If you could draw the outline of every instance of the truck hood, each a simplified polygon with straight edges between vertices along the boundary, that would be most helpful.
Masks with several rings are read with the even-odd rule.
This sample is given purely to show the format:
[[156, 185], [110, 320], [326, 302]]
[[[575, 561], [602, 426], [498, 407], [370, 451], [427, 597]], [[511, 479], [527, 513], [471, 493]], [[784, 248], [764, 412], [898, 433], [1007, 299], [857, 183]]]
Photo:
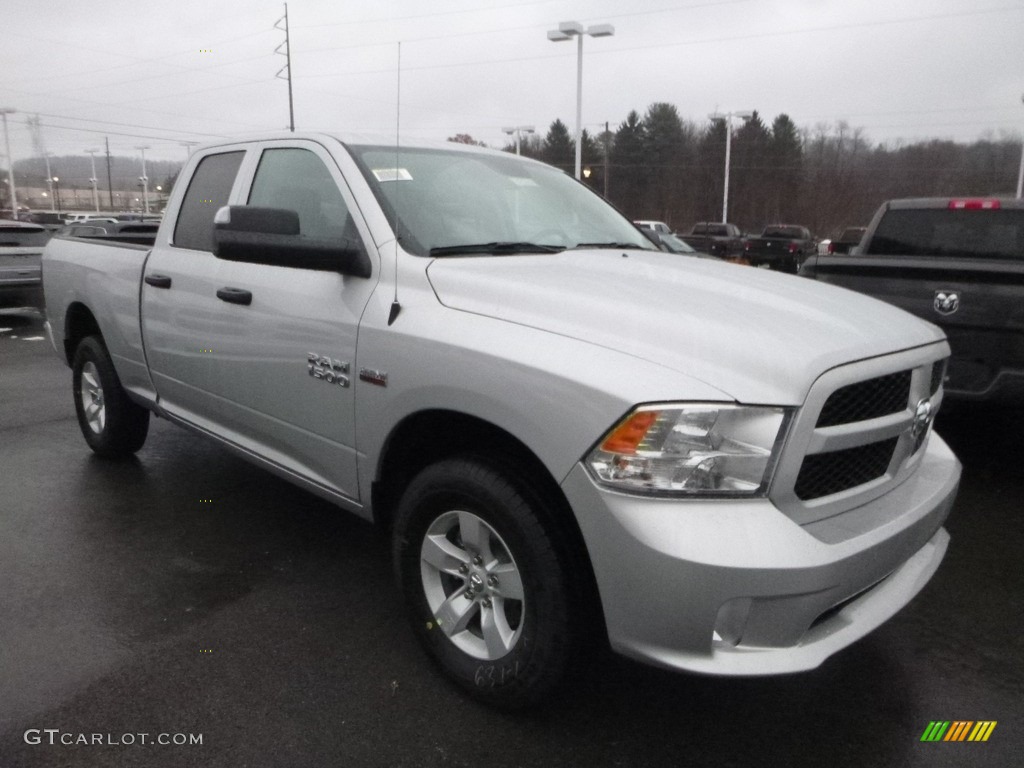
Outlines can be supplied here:
[[447, 307], [520, 324], [635, 356], [704, 382], [739, 402], [799, 406], [816, 377], [838, 365], [937, 342], [945, 337], [937, 327], [892, 306], [863, 295], [803, 278], [720, 262], [658, 252], [607, 250], [575, 250], [554, 254], [435, 259], [426, 273], [440, 302]]

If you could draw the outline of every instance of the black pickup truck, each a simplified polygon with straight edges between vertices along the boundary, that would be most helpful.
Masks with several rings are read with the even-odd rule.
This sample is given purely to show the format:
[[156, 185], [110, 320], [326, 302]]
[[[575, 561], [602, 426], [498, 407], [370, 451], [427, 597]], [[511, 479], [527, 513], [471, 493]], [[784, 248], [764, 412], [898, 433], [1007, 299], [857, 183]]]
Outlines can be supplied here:
[[737, 225], [729, 223], [698, 222], [692, 228], [689, 234], [676, 236], [697, 251], [722, 257], [738, 257], [743, 251], [743, 234]]
[[900, 199], [882, 204], [859, 245], [848, 255], [820, 255], [806, 261], [800, 274], [876, 296], [941, 326], [948, 336], [953, 355], [948, 366], [945, 394], [957, 398], [1024, 404], [1024, 199]]
[[805, 259], [816, 252], [817, 241], [806, 227], [795, 225], [777, 224], [765, 227], [760, 236], [748, 239], [744, 242], [743, 255], [750, 265], [763, 267], [795, 274]]

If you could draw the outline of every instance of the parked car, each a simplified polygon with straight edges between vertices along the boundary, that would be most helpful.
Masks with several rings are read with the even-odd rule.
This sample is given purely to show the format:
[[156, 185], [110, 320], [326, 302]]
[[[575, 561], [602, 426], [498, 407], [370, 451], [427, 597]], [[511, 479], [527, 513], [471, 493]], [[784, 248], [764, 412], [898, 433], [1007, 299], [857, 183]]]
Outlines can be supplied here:
[[869, 297], [766, 272], [737, 270], [712, 260], [667, 257], [602, 197], [549, 165], [500, 151], [443, 142], [394, 145], [389, 139], [279, 132], [197, 148], [188, 158], [152, 248], [85, 238], [53, 238], [44, 255], [47, 332], [72, 373], [71, 392], [84, 441], [101, 457], [125, 456], [142, 448], [152, 411], [388, 530], [394, 563], [343, 590], [380, 590], [379, 580], [395, 573], [413, 633], [450, 679], [481, 700], [502, 707], [524, 707], [543, 698], [587, 648], [606, 641], [621, 654], [670, 669], [727, 675], [785, 674], [813, 668], [889, 619], [924, 587], [943, 560], [949, 538], [943, 526], [956, 495], [961, 465], [931, 426], [943, 394], [933, 372], [943, 366], [949, 349], [938, 327]]
[[64, 221], [65, 225], [95, 221], [117, 221], [116, 214], [104, 213], [74, 213], [65, 216]]
[[846, 254], [859, 245], [866, 231], [867, 227], [850, 227], [843, 230], [837, 238], [830, 240], [827, 250], [827, 254]]
[[128, 242], [146, 245], [153, 245], [159, 227], [158, 223], [132, 220], [122, 221], [108, 219], [94, 219], [80, 223], [67, 225], [56, 233], [62, 236], [71, 237], [99, 238], [112, 241]]
[[807, 228], [797, 225], [776, 224], [765, 227], [760, 236], [746, 239], [743, 246], [743, 256], [751, 265], [796, 274], [804, 259], [816, 253], [816, 241]]
[[1024, 404], [1024, 200], [991, 198], [921, 198], [888, 201], [881, 206], [852, 254], [819, 256], [807, 262], [801, 271], [803, 275], [875, 296], [939, 325], [946, 332], [953, 352], [948, 368], [947, 394], [957, 399], [990, 400], [1017, 406]]
[[24, 220], [41, 226], [53, 232], [65, 225], [63, 213], [48, 211], [34, 211], [29, 213]]
[[682, 240], [698, 251], [732, 259], [741, 255], [743, 250], [743, 233], [737, 225], [728, 223], [706, 222], [698, 222], [691, 229], [689, 234], [679, 236]]
[[0, 307], [25, 306], [42, 306], [41, 257], [45, 246], [51, 235], [50, 231], [40, 225], [10, 220], [0, 220]]

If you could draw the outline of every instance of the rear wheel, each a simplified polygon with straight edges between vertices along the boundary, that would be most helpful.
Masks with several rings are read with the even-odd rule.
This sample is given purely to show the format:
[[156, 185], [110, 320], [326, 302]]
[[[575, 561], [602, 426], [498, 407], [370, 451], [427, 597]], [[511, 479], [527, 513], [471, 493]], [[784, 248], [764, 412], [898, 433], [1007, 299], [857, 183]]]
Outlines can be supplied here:
[[504, 708], [518, 708], [535, 704], [558, 684], [570, 659], [576, 622], [564, 567], [546, 521], [548, 511], [511, 479], [475, 459], [449, 459], [427, 467], [411, 482], [400, 503], [395, 524], [394, 551], [397, 574], [411, 612], [412, 625], [420, 641], [449, 677], [479, 700]]
[[88, 445], [98, 454], [105, 457], [115, 457], [129, 455], [140, 449], [144, 443], [148, 432], [149, 412], [130, 400], [122, 387], [107, 350], [100, 337], [90, 336], [83, 339], [76, 349], [72, 364], [74, 397], [79, 426]]

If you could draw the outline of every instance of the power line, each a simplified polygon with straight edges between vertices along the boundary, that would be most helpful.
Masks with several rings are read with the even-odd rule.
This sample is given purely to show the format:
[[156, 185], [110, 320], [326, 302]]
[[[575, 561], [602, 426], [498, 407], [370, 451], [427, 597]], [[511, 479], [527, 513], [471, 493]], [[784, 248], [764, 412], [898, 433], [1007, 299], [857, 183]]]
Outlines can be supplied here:
[[[477, 37], [487, 34], [506, 34], [514, 31], [535, 30], [539, 28], [536, 24], [531, 24], [511, 27], [505, 26], [488, 29], [407, 38], [403, 37], [402, 42], [425, 42], [458, 38], [463, 37]], [[714, 0], [716, 1], [684, 6], [679, 6], [649, 11], [641, 11], [612, 15], [602, 15], [601, 19], [646, 16], [697, 8], [710, 7], [750, 2], [752, 0]], [[353, 50], [375, 47], [394, 46], [396, 41], [387, 41], [383, 42], [363, 43], [322, 48], [314, 48], [303, 50], [304, 54]]]
[[[136, 138], [143, 138], [168, 142], [176, 142], [180, 141], [180, 137], [156, 136], [150, 134], [121, 132], [112, 130], [88, 128], [76, 126], [60, 125], [48, 122], [40, 122], [40, 125], [50, 128], [93, 134], [112, 135]], [[192, 134], [182, 131], [183, 135], [201, 135], [209, 137], [222, 138], [231, 138], [221, 134]], [[27, 121], [12, 120], [12, 122], [23, 125], [28, 125]]]
[[109, 125], [131, 128], [135, 128], [185, 134], [189, 136], [206, 136], [218, 138], [224, 138], [223, 134], [209, 133], [168, 128], [162, 128], [158, 126], [150, 126], [128, 123], [123, 123], [111, 121], [82, 118], [71, 116], [37, 112], [31, 113], [40, 116], [64, 120], [68, 120]]
[[[816, 33], [933, 21], [1000, 13], [1024, 13], [1024, 5], [984, 9], [969, 10], [940, 14], [934, 14], [893, 19], [884, 19], [753, 33], [742, 35], [736, 35], [619, 47], [602, 47], [589, 52], [587, 56], [604, 56], [633, 51], [684, 47]], [[533, 61], [556, 58], [567, 58], [575, 54], [566, 54], [522, 56], [512, 58], [479, 60], [440, 64], [402, 67], [405, 71], [418, 70], [428, 70]], [[311, 75], [304, 77], [344, 77], [367, 74], [378, 74], [395, 71], [393, 67], [382, 69], [360, 70]], [[464, 32], [421, 39], [432, 40], [463, 36]], [[341, 47], [336, 49], [315, 49], [309, 52], [320, 52], [346, 49]], [[387, 41], [371, 45], [394, 45], [394, 41]], [[537, 29], [533, 25], [516, 29]]]
[[347, 21], [305, 25], [296, 25], [296, 28], [317, 28], [343, 26], [351, 26], [367, 24], [378, 24], [397, 21], [416, 20], [446, 16], [459, 15], [470, 13], [486, 12], [519, 8], [550, 3], [553, 0], [535, 0], [531, 2], [500, 6], [489, 6], [466, 9], [419, 14], [400, 17], [380, 17], [372, 19], [354, 20]]
[[[142, 63], [163, 63], [169, 58], [197, 52], [195, 48], [184, 49], [159, 56], [132, 56], [107, 49], [101, 51], [96, 49], [65, 41], [57, 41], [17, 32], [11, 33], [8, 29], [8, 34], [26, 38], [30, 40], [38, 40], [64, 46], [74, 46], [96, 53], [106, 53], [131, 58], [131, 60], [119, 65], [81, 72], [67, 73], [24, 78], [20, 78], [16, 81], [19, 85], [48, 80], [56, 80], [67, 81], [69, 77], [86, 77], [93, 75], [136, 67]], [[212, 41], [208, 45], [220, 45], [266, 34], [271, 31], [264, 29], [258, 31]], [[182, 65], [170, 65], [188, 69]], [[213, 67], [220, 67], [219, 63]]]

